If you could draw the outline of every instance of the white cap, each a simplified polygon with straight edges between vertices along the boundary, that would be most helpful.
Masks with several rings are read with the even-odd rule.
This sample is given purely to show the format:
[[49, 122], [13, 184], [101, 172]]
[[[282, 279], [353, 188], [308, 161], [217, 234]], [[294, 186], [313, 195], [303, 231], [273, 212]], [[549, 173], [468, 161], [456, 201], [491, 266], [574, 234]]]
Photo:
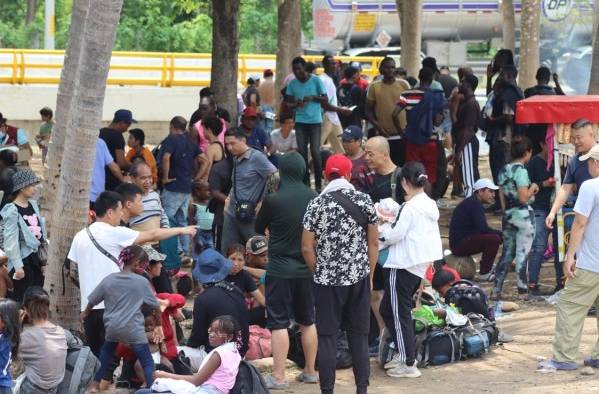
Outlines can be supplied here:
[[582, 154], [579, 158], [580, 161], [585, 161], [591, 158], [597, 160], [599, 160], [599, 144], [598, 144], [596, 145], [595, 145], [589, 150], [587, 154], [583, 155]]
[[498, 186], [495, 185], [492, 180], [491, 180], [487, 178], [481, 178], [475, 182], [474, 187], [473, 185], [474, 191], [476, 191], [487, 188], [493, 190], [498, 190]]

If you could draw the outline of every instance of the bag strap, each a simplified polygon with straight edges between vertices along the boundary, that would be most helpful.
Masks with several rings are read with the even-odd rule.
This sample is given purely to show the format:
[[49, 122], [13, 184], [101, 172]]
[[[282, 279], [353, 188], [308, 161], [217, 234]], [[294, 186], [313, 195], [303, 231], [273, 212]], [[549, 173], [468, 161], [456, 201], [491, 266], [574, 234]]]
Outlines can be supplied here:
[[361, 227], [366, 231], [368, 226], [368, 217], [351, 199], [346, 196], [340, 191], [336, 191], [329, 193], [338, 204], [344, 209], [346, 213], [350, 215], [357, 223]]
[[87, 227], [86, 225], [86, 230], [87, 234], [91, 241], [94, 245], [104, 256], [108, 258], [116, 264], [119, 269], [120, 270], [122, 269], [121, 268], [119, 264], [118, 259], [116, 258], [102, 247], [96, 240], [92, 235], [88, 225]]
[[392, 174], [390, 182], [391, 190], [391, 198], [395, 201], [397, 201], [397, 196], [396, 192], [397, 188], [397, 179], [401, 171], [401, 168], [397, 165]]

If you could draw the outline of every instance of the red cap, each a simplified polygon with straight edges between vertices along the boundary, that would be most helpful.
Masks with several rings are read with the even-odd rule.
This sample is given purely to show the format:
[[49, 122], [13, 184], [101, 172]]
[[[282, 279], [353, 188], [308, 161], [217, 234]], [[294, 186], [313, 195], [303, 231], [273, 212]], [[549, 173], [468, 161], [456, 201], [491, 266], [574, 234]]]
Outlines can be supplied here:
[[251, 107], [246, 107], [243, 112], [243, 116], [246, 117], [257, 117], [257, 112], [255, 108], [256, 107], [249, 106]]
[[325, 171], [325, 175], [329, 180], [332, 174], [337, 174], [341, 177], [346, 177], [350, 175], [352, 170], [352, 161], [343, 154], [334, 154], [327, 159], [326, 164]]

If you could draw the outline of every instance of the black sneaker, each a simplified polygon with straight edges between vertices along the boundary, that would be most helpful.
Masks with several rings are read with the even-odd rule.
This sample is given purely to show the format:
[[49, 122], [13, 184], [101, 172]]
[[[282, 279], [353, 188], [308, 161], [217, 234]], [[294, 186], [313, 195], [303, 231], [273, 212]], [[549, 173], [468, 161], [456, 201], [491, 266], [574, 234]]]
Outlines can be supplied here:
[[592, 306], [589, 310], [587, 314], [587, 316], [597, 316], [597, 310], [595, 306]]

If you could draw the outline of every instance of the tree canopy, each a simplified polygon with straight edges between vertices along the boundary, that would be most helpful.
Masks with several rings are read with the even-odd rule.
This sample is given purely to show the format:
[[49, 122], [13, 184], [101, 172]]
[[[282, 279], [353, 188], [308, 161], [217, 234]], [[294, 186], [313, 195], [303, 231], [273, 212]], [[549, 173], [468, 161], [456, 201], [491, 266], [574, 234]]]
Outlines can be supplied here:
[[[125, 0], [114, 49], [128, 51], [201, 52], [210, 52], [212, 44], [211, 0]], [[3, 0], [0, 4], [0, 47], [11, 48], [43, 48], [44, 14], [44, 0]], [[275, 54], [277, 44], [277, 0], [241, 0], [240, 19], [240, 53], [256, 53]], [[55, 40], [57, 49], [64, 49], [67, 42], [71, 11], [73, 0], [55, 0], [56, 5], [55, 20], [56, 32]], [[312, 27], [311, 0], [302, 0], [302, 30], [307, 39], [312, 38]], [[28, 7], [34, 7], [33, 20], [27, 24]]]

